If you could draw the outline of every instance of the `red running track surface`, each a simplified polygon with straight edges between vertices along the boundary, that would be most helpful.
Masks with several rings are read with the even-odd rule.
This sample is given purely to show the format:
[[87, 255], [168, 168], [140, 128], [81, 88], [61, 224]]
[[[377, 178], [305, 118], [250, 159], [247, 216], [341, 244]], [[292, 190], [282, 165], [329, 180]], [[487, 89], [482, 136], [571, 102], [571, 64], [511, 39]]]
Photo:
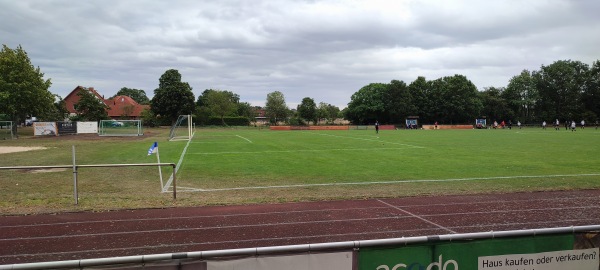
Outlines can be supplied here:
[[570, 191], [454, 196], [402, 198], [258, 205], [129, 210], [95, 213], [88, 212], [25, 216], [0, 216], [0, 264], [8, 264], [154, 254], [317, 243], [479, 232], [590, 225], [600, 225], [600, 190]]

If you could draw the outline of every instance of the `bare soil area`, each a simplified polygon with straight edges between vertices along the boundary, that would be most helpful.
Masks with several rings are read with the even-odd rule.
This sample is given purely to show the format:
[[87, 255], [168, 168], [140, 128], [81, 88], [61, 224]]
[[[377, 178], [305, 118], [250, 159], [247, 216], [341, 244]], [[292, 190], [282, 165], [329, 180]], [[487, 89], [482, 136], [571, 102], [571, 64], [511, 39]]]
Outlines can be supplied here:
[[0, 154], [12, 153], [19, 152], [29, 151], [38, 150], [42, 150], [47, 148], [45, 147], [30, 147], [12, 146], [0, 146]]

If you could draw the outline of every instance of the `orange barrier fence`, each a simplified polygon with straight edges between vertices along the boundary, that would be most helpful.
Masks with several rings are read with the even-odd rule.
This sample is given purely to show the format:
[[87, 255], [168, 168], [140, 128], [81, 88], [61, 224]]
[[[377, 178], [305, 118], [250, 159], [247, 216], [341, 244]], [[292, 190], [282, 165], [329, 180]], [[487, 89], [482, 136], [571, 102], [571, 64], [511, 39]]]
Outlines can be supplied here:
[[[474, 128], [473, 125], [439, 125], [438, 124], [437, 129], [472, 129]], [[430, 129], [432, 130], [435, 129], [435, 125], [423, 125], [422, 128], [427, 130]]]
[[348, 130], [350, 126], [270, 126], [270, 130]]

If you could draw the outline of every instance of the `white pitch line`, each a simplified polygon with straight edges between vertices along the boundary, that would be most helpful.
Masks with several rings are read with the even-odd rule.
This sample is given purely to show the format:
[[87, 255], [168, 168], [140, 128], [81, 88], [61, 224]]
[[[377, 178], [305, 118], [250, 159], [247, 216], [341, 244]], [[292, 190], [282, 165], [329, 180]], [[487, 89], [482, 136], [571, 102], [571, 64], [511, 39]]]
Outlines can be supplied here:
[[234, 135], [236, 136], [249, 142], [250, 143], [254, 143], [252, 141], [246, 138], [239, 135]]
[[392, 150], [402, 150], [410, 148], [408, 147], [401, 148], [395, 147], [397, 148], [348, 148], [326, 149], [309, 149], [287, 150], [275, 150], [269, 151], [271, 150], [263, 151], [234, 151], [220, 152], [192, 153], [188, 153], [188, 155], [210, 155], [233, 154], [255, 154], [278, 153], [285, 153], [308, 152], [315, 152], [338, 151], [369, 151]]
[[413, 148], [425, 148], [425, 147], [399, 143], [384, 141], [377, 139], [370, 139], [353, 137], [343, 136], [334, 135], [322, 133], [308, 133], [306, 134], [311, 134], [325, 136], [333, 137], [338, 138], [350, 139], [367, 141], [376, 142], [382, 142], [388, 144], [392, 144], [405, 146]]
[[239, 190], [271, 189], [280, 188], [299, 188], [321, 186], [333, 186], [356, 185], [364, 185], [387, 184], [417, 183], [428, 182], [450, 182], [465, 181], [488, 180], [513, 179], [526, 178], [547, 178], [570, 177], [600, 176], [600, 173], [595, 173], [593, 174], [582, 174], [548, 175], [522, 176], [510, 176], [488, 177], [464, 178], [445, 179], [413, 180], [380, 181], [368, 182], [348, 182], [332, 183], [310, 184], [284, 185], [263, 186], [243, 187], [208, 189], [203, 189], [202, 192], [230, 191]]

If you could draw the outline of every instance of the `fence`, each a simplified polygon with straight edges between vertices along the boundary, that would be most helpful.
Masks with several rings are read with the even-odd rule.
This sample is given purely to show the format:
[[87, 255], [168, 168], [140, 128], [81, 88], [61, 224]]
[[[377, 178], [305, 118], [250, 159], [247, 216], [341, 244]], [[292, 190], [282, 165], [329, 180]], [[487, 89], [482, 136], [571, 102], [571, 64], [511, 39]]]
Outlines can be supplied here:
[[86, 268], [103, 269], [192, 269], [220, 270], [225, 269], [322, 269], [360, 270], [421, 269], [453, 270], [458, 269], [464, 270], [475, 269], [495, 270], [518, 269], [554, 270], [561, 269], [598, 270], [600, 256], [598, 243], [590, 245], [588, 234], [600, 230], [600, 225], [585, 226], [456, 234], [328, 243], [237, 249], [133, 256], [5, 265], [0, 265], [0, 270], [15, 269], [82, 269]]
[[115, 167], [127, 167], [162, 166], [171, 166], [173, 169], [172, 181], [173, 189], [173, 199], [176, 199], [176, 164], [172, 163], [153, 163], [131, 164], [101, 164], [81, 165], [77, 165], [75, 159], [75, 146], [73, 146], [72, 153], [73, 165], [60, 165], [38, 166], [20, 166], [0, 167], [0, 170], [7, 170], [30, 169], [43, 169], [62, 168], [66, 169], [71, 168], [73, 169], [74, 181], [74, 199], [76, 206], [78, 203], [78, 168], [92, 168]]

